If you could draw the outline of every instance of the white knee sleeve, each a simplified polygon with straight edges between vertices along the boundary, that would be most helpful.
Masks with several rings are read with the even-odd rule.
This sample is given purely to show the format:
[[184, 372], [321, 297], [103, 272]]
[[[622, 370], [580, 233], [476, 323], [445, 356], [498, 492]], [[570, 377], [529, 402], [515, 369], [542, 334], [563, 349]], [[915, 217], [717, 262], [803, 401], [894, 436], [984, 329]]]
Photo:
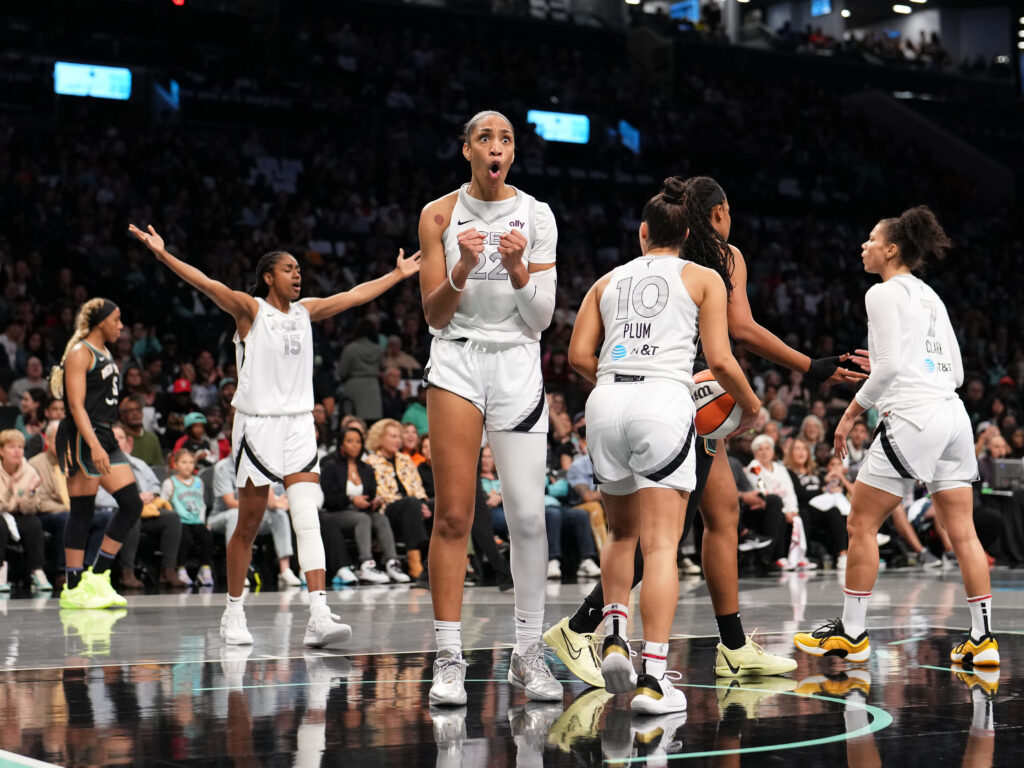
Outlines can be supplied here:
[[544, 502], [546, 459], [546, 435], [542, 433], [488, 432], [488, 439], [501, 481], [503, 503], [510, 534], [510, 563], [515, 586], [515, 602], [517, 611], [536, 612], [544, 610], [547, 573], [548, 552]]
[[325, 552], [319, 525], [318, 509], [324, 498], [319, 484], [311, 482], [298, 482], [285, 489], [296, 539], [300, 569], [306, 573], [313, 571], [326, 569]]

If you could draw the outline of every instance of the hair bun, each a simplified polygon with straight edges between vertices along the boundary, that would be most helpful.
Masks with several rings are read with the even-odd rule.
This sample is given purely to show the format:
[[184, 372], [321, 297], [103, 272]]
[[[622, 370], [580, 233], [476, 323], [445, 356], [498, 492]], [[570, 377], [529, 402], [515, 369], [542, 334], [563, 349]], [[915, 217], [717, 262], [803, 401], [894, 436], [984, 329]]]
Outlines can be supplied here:
[[661, 194], [665, 201], [674, 204], [682, 204], [685, 196], [686, 188], [685, 182], [680, 176], [672, 176], [664, 179]]

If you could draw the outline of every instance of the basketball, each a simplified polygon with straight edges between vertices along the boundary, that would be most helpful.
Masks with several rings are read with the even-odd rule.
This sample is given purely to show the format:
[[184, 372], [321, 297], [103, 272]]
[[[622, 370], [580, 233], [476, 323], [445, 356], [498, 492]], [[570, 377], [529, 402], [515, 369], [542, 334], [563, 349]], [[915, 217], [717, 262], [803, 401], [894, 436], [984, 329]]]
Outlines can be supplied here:
[[693, 396], [696, 407], [696, 430], [699, 435], [711, 439], [723, 438], [732, 433], [740, 423], [742, 416], [742, 410], [736, 403], [732, 396], [728, 394], [716, 380], [711, 370], [705, 370], [694, 375], [695, 388]]

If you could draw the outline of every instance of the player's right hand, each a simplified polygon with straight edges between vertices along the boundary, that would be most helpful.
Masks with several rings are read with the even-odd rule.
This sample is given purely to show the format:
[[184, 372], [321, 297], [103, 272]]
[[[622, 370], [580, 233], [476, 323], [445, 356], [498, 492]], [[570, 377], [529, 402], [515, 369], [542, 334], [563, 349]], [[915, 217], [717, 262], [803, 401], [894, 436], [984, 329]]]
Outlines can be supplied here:
[[110, 459], [108, 453], [100, 446], [98, 445], [91, 449], [92, 460], [94, 465], [101, 475], [106, 475], [110, 473], [111, 469]]
[[129, 232], [134, 235], [154, 253], [159, 256], [164, 251], [164, 240], [156, 231], [152, 225], [147, 226], [147, 231], [141, 230], [132, 223], [129, 227]]
[[483, 253], [485, 245], [485, 240], [484, 235], [474, 228], [470, 228], [459, 233], [457, 239], [461, 260], [474, 269], [479, 261], [479, 256]]

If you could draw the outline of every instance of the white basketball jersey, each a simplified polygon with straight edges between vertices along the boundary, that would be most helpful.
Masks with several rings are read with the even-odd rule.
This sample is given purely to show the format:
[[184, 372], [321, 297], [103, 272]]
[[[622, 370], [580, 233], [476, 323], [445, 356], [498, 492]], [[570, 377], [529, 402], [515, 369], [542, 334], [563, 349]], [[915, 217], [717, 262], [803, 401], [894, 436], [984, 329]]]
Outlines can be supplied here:
[[288, 313], [282, 313], [261, 298], [257, 298], [258, 310], [250, 331], [244, 339], [240, 339], [237, 331], [234, 337], [238, 375], [237, 389], [231, 403], [237, 410], [250, 415], [289, 415], [312, 411], [314, 404], [312, 379], [313, 367], [313, 341], [310, 315], [307, 309], [298, 302], [291, 303]]
[[485, 246], [477, 266], [469, 275], [455, 314], [446, 326], [440, 330], [431, 328], [431, 333], [446, 339], [465, 338], [477, 341], [515, 343], [526, 343], [538, 341], [541, 333], [533, 331], [523, 320], [516, 305], [511, 282], [497, 249], [502, 235], [513, 229], [521, 231], [528, 241], [523, 257], [523, 263], [554, 263], [557, 231], [550, 207], [518, 189], [514, 198], [491, 202], [474, 199], [467, 194], [468, 184], [460, 189], [450, 222], [442, 237], [446, 260], [446, 269], [449, 274], [461, 257], [456, 237], [461, 232], [474, 227], [485, 236]]
[[599, 304], [605, 331], [604, 341], [599, 355], [598, 374], [615, 374], [669, 379], [684, 383], [692, 393], [694, 386], [692, 375], [698, 335], [698, 309], [681, 279], [682, 270], [689, 262], [672, 255], [640, 256], [613, 270]]
[[[876, 383], [870, 379], [858, 394], [859, 402], [872, 401], [880, 413], [891, 412], [901, 415], [922, 428], [929, 419], [935, 403], [956, 398], [956, 390], [963, 382], [963, 368], [958, 342], [944, 303], [931, 287], [918, 278], [910, 275], [900, 275], [870, 288], [866, 302], [869, 308], [869, 353], [873, 372], [884, 367], [879, 358], [880, 351], [885, 349], [889, 366], [898, 366], [894, 378]], [[883, 325], [876, 314], [872, 320], [872, 307], [884, 308], [893, 316]]]

